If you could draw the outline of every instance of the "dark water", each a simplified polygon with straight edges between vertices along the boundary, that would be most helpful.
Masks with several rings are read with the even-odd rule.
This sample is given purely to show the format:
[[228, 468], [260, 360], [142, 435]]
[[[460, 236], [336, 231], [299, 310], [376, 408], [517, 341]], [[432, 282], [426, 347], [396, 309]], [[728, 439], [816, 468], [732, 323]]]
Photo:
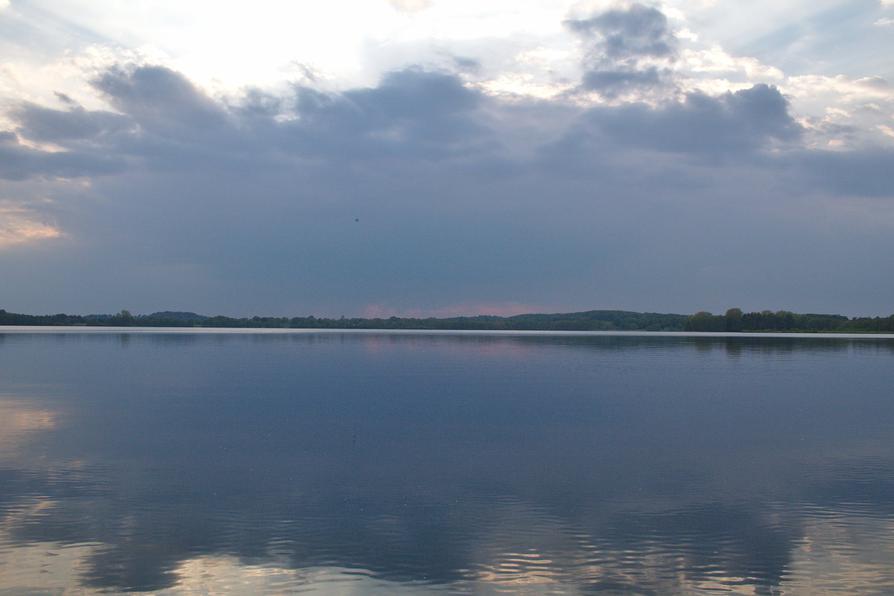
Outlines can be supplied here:
[[894, 341], [877, 339], [341, 334], [0, 334], [0, 593], [153, 591], [179, 593], [403, 592], [642, 593], [894, 593]]

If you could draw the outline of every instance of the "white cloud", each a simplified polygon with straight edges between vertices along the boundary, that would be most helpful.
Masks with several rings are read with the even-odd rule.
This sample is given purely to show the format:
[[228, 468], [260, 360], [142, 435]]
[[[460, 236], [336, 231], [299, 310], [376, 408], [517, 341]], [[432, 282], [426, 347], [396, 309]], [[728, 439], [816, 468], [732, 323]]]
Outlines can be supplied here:
[[761, 82], [769, 80], [776, 81], [783, 79], [784, 75], [782, 71], [775, 67], [764, 64], [752, 57], [739, 57], [730, 55], [717, 44], [707, 49], [684, 49], [682, 53], [683, 69], [694, 73], [742, 73], [748, 81]]
[[869, 77], [865, 78], [855, 79], [841, 75], [833, 76], [815, 75], [789, 76], [786, 85], [788, 92], [796, 96], [816, 96], [820, 93], [845, 98], [851, 101], [861, 102], [873, 99], [894, 99], [894, 89], [885, 83], [883, 79]]
[[489, 94], [500, 95], [504, 94], [533, 97], [543, 99], [553, 98], [571, 89], [572, 85], [562, 85], [539, 82], [531, 75], [520, 73], [518, 74], [507, 74], [501, 75], [494, 79], [483, 82], [479, 86]]
[[809, 128], [817, 134], [816, 143], [825, 143], [831, 138], [835, 138], [839, 145], [849, 147], [871, 139], [888, 144], [891, 140], [880, 127], [894, 110], [894, 88], [883, 79], [876, 77], [853, 78], [844, 76], [805, 75], [789, 77], [779, 86], [790, 99], [796, 112], [805, 118], [810, 124]]
[[35, 219], [34, 215], [21, 208], [0, 206], [0, 250], [15, 245], [29, 243], [58, 238], [62, 236], [61, 230], [53, 226]]
[[415, 12], [423, 10], [431, 6], [432, 2], [431, 0], [388, 0], [389, 4], [399, 10], [409, 12]]

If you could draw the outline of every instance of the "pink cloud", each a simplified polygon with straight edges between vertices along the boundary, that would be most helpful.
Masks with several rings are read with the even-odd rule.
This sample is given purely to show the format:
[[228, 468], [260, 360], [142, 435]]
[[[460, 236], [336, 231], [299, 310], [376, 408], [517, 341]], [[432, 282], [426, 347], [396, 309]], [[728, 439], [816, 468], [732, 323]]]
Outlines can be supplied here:
[[414, 318], [470, 316], [481, 315], [510, 316], [521, 314], [544, 312], [552, 312], [540, 305], [511, 302], [492, 302], [474, 303], [463, 303], [427, 309], [419, 308], [399, 309], [380, 304], [370, 304], [363, 309], [362, 316], [366, 318], [410, 317]]

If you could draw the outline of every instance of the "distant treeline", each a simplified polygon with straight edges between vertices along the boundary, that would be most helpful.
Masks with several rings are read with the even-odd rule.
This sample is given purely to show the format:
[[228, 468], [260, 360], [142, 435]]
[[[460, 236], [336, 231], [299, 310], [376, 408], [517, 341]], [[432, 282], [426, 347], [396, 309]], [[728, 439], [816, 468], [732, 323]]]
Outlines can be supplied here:
[[43, 326], [50, 325], [176, 327], [292, 328], [360, 329], [477, 330], [622, 330], [683, 331], [687, 319], [686, 315], [629, 312], [625, 311], [595, 311], [561, 314], [534, 314], [505, 317], [483, 315], [479, 316], [440, 318], [407, 318], [403, 317], [371, 318], [264, 317], [236, 318], [221, 316], [206, 316], [188, 312], [159, 312], [147, 315], [134, 315], [125, 310], [115, 315], [29, 315], [10, 313], [0, 309], [0, 325], [28, 325]]
[[894, 333], [894, 315], [887, 317], [859, 317], [851, 318], [841, 315], [819, 314], [800, 314], [787, 311], [766, 311], [744, 313], [741, 309], [733, 308], [727, 311], [725, 315], [714, 315], [708, 312], [699, 312], [686, 319], [685, 331], [714, 332], [829, 332], [852, 333]]
[[835, 332], [894, 333], [894, 315], [886, 318], [849, 318], [843, 315], [799, 314], [783, 311], [768, 311], [745, 313], [734, 307], [721, 316], [702, 311], [690, 316], [685, 315], [606, 310], [556, 314], [530, 314], [502, 317], [489, 315], [445, 318], [370, 318], [264, 317], [237, 318], [222, 316], [206, 316], [188, 312], [158, 312], [147, 315], [134, 315], [125, 309], [114, 315], [30, 315], [10, 313], [0, 309], [0, 325], [188, 327], [364, 329], [469, 330], [488, 330], [621, 331], [794, 332]]

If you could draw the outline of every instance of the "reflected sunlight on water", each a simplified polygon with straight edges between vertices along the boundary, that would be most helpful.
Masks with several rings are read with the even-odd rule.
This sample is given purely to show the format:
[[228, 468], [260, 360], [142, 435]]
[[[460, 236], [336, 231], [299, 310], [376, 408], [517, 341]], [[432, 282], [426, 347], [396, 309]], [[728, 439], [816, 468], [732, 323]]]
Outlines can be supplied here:
[[39, 431], [48, 431], [54, 429], [58, 423], [58, 413], [45, 409], [37, 409], [29, 405], [27, 401], [8, 397], [0, 395], [0, 458], [14, 456], [22, 445], [30, 436]]
[[0, 335], [0, 594], [145, 591], [164, 594], [269, 593], [681, 593], [894, 593], [894, 404], [890, 398], [894, 341], [865, 339], [426, 334], [123, 334]]

